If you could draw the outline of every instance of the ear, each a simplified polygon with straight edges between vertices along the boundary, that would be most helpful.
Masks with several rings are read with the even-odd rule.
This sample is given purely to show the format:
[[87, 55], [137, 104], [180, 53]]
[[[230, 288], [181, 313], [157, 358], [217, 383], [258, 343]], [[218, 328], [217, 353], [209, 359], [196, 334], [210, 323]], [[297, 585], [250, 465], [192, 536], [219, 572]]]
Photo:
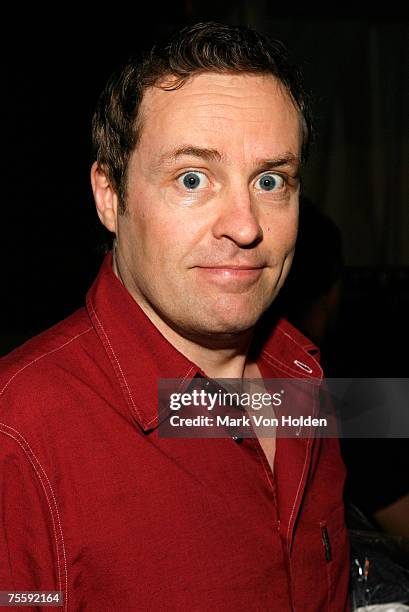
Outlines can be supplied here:
[[112, 185], [105, 169], [96, 162], [93, 163], [91, 170], [91, 181], [97, 212], [100, 220], [105, 227], [110, 231], [116, 234], [117, 232], [118, 196]]

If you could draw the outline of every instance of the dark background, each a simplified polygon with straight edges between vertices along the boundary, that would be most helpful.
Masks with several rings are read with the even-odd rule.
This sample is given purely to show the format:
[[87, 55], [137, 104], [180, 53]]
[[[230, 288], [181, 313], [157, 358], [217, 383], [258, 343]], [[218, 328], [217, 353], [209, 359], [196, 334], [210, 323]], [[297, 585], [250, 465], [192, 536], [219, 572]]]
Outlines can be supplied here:
[[[408, 20], [404, 10], [407, 3], [390, 2], [364, 16], [351, 11], [332, 15], [314, 12], [310, 5], [287, 13], [280, 4], [261, 0], [244, 1], [187, 0], [163, 4], [145, 3], [143, 14], [114, 5], [107, 9], [91, 4], [85, 11], [63, 3], [56, 9], [9, 7], [2, 21], [3, 168], [1, 220], [4, 274], [0, 342], [1, 355], [79, 308], [102, 260], [101, 242], [104, 238], [94, 208], [89, 181], [91, 159], [90, 124], [97, 97], [113, 69], [131, 55], [178, 26], [204, 20], [251, 25], [287, 44], [294, 59], [303, 65], [307, 87], [313, 92], [316, 138], [302, 190], [334, 221], [342, 232], [345, 262], [339, 311], [322, 352], [329, 376], [408, 377], [409, 330], [409, 101]], [[409, 462], [407, 441], [390, 440], [380, 445], [356, 444], [345, 448], [352, 498], [370, 513], [409, 491]], [[330, 256], [331, 245], [322, 241], [321, 256], [305, 268], [304, 279], [320, 278], [321, 266]]]
[[[128, 56], [179, 25], [211, 19], [228, 23], [246, 23], [286, 42], [294, 59], [303, 64], [307, 86], [313, 93], [316, 128], [316, 138], [303, 189], [342, 229], [346, 266], [338, 330], [339, 373], [380, 376], [407, 376], [409, 234], [408, 177], [409, 126], [408, 65], [408, 21], [403, 11], [404, 3], [389, 3], [385, 10], [362, 16], [351, 13], [330, 16], [314, 14], [310, 7], [289, 13], [272, 2], [185, 1], [145, 6], [144, 15], [113, 8], [108, 13], [95, 6], [95, 14], [85, 20], [85, 13], [62, 4], [58, 12], [20, 9], [3, 21], [3, 85], [5, 150], [2, 211], [3, 264], [4, 270], [0, 350], [3, 354], [29, 337], [56, 322], [80, 306], [101, 262], [100, 233], [89, 184], [90, 150], [90, 122], [97, 97], [112, 70]], [[319, 270], [307, 270], [307, 274], [319, 274]]]

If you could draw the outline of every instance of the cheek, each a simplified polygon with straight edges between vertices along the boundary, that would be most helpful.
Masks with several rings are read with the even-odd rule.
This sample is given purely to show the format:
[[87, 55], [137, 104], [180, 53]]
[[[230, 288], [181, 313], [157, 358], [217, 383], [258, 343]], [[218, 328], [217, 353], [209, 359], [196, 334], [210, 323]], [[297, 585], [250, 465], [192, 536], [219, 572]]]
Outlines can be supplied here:
[[264, 237], [267, 243], [269, 248], [271, 248], [274, 253], [281, 253], [285, 254], [293, 250], [295, 246], [297, 235], [297, 217], [293, 217], [285, 220], [272, 220], [267, 223]]
[[150, 270], [149, 274], [155, 274], [164, 269], [172, 270], [178, 268], [178, 264], [193, 247], [193, 232], [186, 221], [178, 218], [173, 215], [159, 214], [154, 214], [153, 210], [140, 209], [133, 211], [129, 218], [126, 229], [126, 241], [135, 265], [142, 265], [144, 269]]

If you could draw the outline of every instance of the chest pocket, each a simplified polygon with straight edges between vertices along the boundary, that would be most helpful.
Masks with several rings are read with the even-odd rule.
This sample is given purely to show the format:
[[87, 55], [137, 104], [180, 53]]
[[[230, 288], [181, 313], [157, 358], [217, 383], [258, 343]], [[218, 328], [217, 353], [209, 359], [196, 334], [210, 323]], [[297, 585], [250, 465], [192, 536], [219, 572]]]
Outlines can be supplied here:
[[320, 530], [326, 569], [326, 576], [328, 588], [328, 610], [344, 610], [349, 609], [347, 605], [342, 603], [342, 594], [348, 589], [349, 573], [349, 543], [347, 530], [345, 526], [344, 511], [343, 505], [332, 512], [327, 519], [319, 522]]
[[348, 535], [345, 525], [344, 508], [342, 504], [334, 510], [323, 520], [300, 525], [294, 540], [291, 561], [291, 570], [295, 610], [304, 612], [318, 610], [322, 611], [343, 612], [349, 610], [348, 594], [349, 572], [349, 546]]

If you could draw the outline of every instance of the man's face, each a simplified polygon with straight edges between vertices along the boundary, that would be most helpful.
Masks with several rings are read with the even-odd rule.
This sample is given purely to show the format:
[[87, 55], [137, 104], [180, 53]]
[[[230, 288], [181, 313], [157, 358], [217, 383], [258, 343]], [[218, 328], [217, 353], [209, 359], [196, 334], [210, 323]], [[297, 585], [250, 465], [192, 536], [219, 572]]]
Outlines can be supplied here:
[[117, 219], [117, 258], [128, 289], [154, 321], [158, 316], [180, 334], [192, 338], [241, 333], [252, 327], [276, 296], [286, 277], [291, 263], [297, 231], [299, 183], [298, 177], [301, 142], [300, 117], [285, 89], [270, 75], [235, 75], [205, 73], [195, 76], [174, 92], [151, 87], [145, 93], [141, 107], [142, 128], [140, 140], [130, 159], [127, 182], [127, 212]]

